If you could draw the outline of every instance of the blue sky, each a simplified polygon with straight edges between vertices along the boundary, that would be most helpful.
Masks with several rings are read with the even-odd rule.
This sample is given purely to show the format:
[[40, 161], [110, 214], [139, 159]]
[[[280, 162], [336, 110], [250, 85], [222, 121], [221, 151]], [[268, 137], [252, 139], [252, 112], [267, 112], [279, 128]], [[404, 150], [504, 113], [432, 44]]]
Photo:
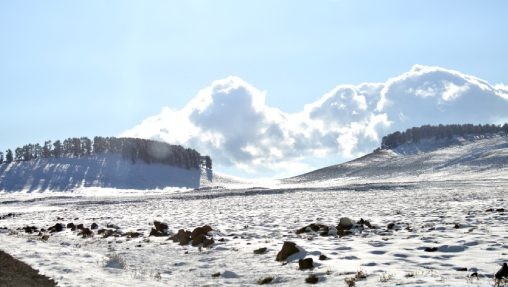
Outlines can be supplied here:
[[232, 75], [240, 77], [266, 93], [266, 104], [289, 113], [301, 111], [304, 105], [314, 101], [337, 85], [344, 83], [380, 82], [409, 70], [415, 64], [436, 65], [470, 74], [494, 83], [507, 83], [508, 45], [507, 1], [293, 1], [4, 1], [0, 2], [0, 93], [2, 112], [0, 150], [27, 143], [74, 136], [117, 135], [139, 123], [144, 119], [161, 111], [162, 107], [181, 108], [194, 98], [199, 90], [210, 85], [212, 81]]

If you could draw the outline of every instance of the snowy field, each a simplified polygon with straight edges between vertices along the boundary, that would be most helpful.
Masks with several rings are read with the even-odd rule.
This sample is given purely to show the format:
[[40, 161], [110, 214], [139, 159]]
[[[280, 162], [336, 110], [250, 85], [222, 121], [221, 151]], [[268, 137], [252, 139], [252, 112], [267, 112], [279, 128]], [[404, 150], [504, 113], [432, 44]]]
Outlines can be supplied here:
[[[123, 192], [98, 188], [78, 189], [71, 193], [5, 193], [0, 196], [0, 228], [0, 246], [6, 251], [56, 280], [62, 286], [214, 286], [219, 285], [242, 286], [257, 285], [260, 278], [273, 277], [272, 284], [279, 286], [302, 286], [309, 274], [316, 274], [321, 286], [346, 286], [345, 279], [357, 276], [356, 286], [433, 285], [442, 286], [493, 286], [492, 276], [508, 258], [508, 214], [500, 209], [508, 209], [506, 200], [507, 179], [415, 182], [365, 184], [323, 189], [250, 189], [225, 191]], [[181, 228], [189, 230], [208, 224], [213, 228], [212, 234], [215, 244], [207, 248], [180, 245], [167, 238], [148, 236], [154, 220], [168, 223], [170, 234]], [[94, 237], [84, 239], [66, 227], [60, 232], [49, 233], [46, 241], [36, 232], [30, 234], [18, 229], [28, 225], [46, 229], [58, 222], [90, 225], [95, 222], [101, 227], [117, 225], [120, 233], [135, 231], [143, 234], [136, 239], [123, 236], [103, 238], [94, 229]], [[375, 228], [354, 226], [350, 235], [338, 236], [335, 229], [341, 217], [348, 217], [355, 221], [368, 219]], [[287, 263], [274, 260], [285, 241], [293, 241], [302, 251], [288, 259]], [[329, 236], [324, 236], [312, 231], [296, 234], [297, 230], [312, 223], [330, 225]], [[298, 258], [313, 258], [315, 268], [311, 270], [299, 270]], [[263, 247], [268, 248], [264, 254], [254, 254], [254, 250]], [[328, 260], [318, 260], [321, 254], [328, 256]], [[479, 277], [469, 277], [476, 271]]]

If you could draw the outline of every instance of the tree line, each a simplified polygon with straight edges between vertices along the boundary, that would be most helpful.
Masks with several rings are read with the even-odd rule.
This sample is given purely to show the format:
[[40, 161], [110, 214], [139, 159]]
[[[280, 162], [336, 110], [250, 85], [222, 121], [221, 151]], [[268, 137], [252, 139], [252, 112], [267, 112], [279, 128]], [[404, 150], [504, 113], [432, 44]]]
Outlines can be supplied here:
[[484, 125], [463, 124], [441, 125], [436, 126], [428, 125], [422, 125], [424, 126], [410, 128], [403, 132], [398, 131], [390, 134], [382, 138], [381, 148], [386, 149], [390, 149], [406, 143], [418, 143], [420, 140], [433, 138], [438, 139], [450, 139], [455, 136], [478, 135], [485, 135], [499, 133], [508, 134], [508, 122], [503, 125], [486, 124]]
[[134, 138], [96, 137], [92, 140], [86, 137], [68, 138], [63, 141], [58, 140], [54, 141], [45, 141], [44, 144], [27, 144], [21, 147], [17, 147], [14, 152], [10, 149], [6, 150], [4, 158], [4, 153], [0, 152], [0, 163], [10, 163], [14, 161], [27, 161], [44, 158], [74, 158], [93, 155], [110, 154], [117, 154], [135, 163], [140, 160], [146, 163], [159, 163], [188, 169], [193, 168], [199, 168], [203, 166], [210, 169], [212, 168], [212, 159], [208, 156], [201, 156], [196, 150], [153, 140]]

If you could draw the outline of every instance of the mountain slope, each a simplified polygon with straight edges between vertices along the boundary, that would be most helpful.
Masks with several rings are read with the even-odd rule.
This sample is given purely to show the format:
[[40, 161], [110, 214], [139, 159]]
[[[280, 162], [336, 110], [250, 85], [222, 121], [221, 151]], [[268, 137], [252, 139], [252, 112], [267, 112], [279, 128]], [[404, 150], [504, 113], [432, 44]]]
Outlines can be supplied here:
[[185, 169], [162, 164], [148, 164], [141, 162], [133, 163], [117, 155], [95, 155], [76, 158], [55, 158], [16, 162], [0, 165], [0, 191], [40, 191], [44, 190], [61, 191], [68, 191], [78, 187], [106, 187], [122, 189], [162, 189], [167, 187], [198, 188], [212, 179], [212, 170], [202, 169]]
[[460, 175], [469, 174], [476, 176], [503, 177], [508, 178], [508, 137], [497, 135], [488, 137], [464, 138], [455, 138], [447, 141], [425, 140], [418, 144], [405, 144], [393, 149], [381, 149], [352, 161], [319, 169], [305, 174], [284, 180], [285, 183], [299, 183], [334, 180], [350, 180], [355, 179], [367, 181], [404, 179], [409, 180], [421, 180], [425, 177], [430, 178], [448, 178]]

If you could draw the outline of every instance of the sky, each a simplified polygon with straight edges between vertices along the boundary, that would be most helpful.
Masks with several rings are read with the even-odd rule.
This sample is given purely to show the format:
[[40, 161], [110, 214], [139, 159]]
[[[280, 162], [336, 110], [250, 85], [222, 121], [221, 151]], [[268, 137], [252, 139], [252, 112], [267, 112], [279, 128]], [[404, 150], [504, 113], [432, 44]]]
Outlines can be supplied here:
[[[391, 94], [375, 90], [360, 92], [362, 83], [384, 83], [383, 87], [396, 87], [395, 81], [418, 97], [434, 92], [438, 112], [443, 110], [442, 99], [449, 96], [484, 92], [494, 99], [477, 118], [472, 118], [465, 111], [483, 100], [471, 96], [471, 100], [456, 106], [443, 121], [501, 122], [504, 118], [503, 110], [497, 110], [491, 118], [488, 109], [503, 107], [502, 95], [507, 82], [508, 40], [508, 1], [395, 1], [331, 1], [218, 1], [0, 1], [0, 96], [2, 111], [0, 126], [0, 151], [28, 143], [78, 136], [115, 136], [128, 134], [169, 140], [194, 147], [203, 153], [210, 153], [218, 170], [236, 175], [269, 177], [290, 175], [352, 158], [376, 146], [383, 132], [429, 122], [437, 112], [431, 109], [410, 121], [397, 121], [392, 117], [420, 110], [386, 108], [376, 110], [381, 98]], [[355, 93], [346, 107], [356, 104], [357, 114], [326, 112], [326, 97], [342, 91], [337, 85], [353, 85]], [[232, 116], [239, 124], [234, 126], [221, 116], [225, 111], [231, 114], [252, 112], [250, 118]], [[394, 92], [392, 102], [401, 100], [400, 107], [408, 107], [407, 98], [397, 98]], [[484, 80], [490, 85], [485, 89], [469, 75]], [[245, 122], [260, 129], [250, 134], [244, 131], [250, 127]], [[272, 132], [265, 142], [256, 138], [265, 136], [269, 127]], [[206, 127], [211, 132], [203, 139], [198, 137]], [[220, 101], [230, 108], [224, 110], [216, 107]], [[336, 107], [343, 103], [327, 101]], [[295, 146], [296, 139], [307, 139]], [[153, 117], [160, 117], [161, 121], [154, 123]], [[309, 134], [297, 134], [303, 128]], [[268, 159], [257, 153], [272, 155]], [[234, 108], [243, 103], [245, 109]], [[144, 124], [150, 118], [152, 126]], [[182, 131], [182, 126], [193, 131]]]

